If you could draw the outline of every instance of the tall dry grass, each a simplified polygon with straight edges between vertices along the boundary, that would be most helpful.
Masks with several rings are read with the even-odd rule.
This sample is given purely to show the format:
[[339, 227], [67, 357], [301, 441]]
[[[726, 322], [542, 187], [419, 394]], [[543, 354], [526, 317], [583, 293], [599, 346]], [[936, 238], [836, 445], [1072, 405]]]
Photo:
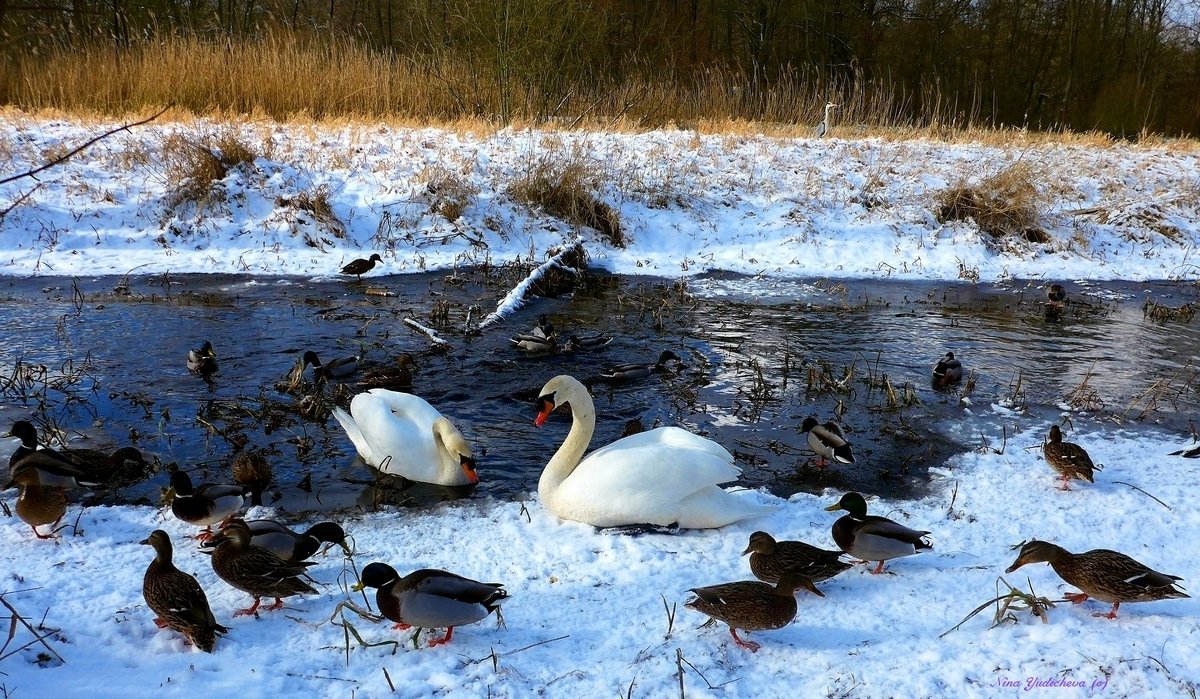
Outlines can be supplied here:
[[557, 94], [544, 94], [542, 85], [497, 80], [479, 68], [451, 57], [401, 56], [383, 53], [349, 39], [313, 39], [303, 34], [277, 33], [262, 38], [215, 41], [192, 36], [138, 44], [118, 50], [107, 44], [14, 57], [0, 87], [7, 102], [26, 110], [57, 109], [107, 114], [124, 114], [170, 103], [194, 113], [262, 113], [281, 120], [302, 116], [320, 119], [344, 116], [419, 120], [433, 122], [478, 118], [498, 120], [503, 112], [511, 122], [579, 126], [650, 128], [672, 125], [704, 129], [739, 121], [811, 128], [820, 119], [826, 100], [838, 101], [837, 123], [905, 127], [950, 123], [970, 127], [971, 114], [950, 110], [915, 120], [903, 117], [910, 105], [883, 87], [853, 90], [798, 71], [785, 74], [766, 87], [752, 89], [733, 71], [711, 69], [698, 74], [650, 78], [634, 76], [619, 85], [559, 85]]
[[402, 56], [378, 51], [351, 39], [319, 37], [293, 32], [278, 32], [259, 38], [214, 40], [190, 36], [138, 43], [119, 49], [104, 43], [12, 57], [0, 78], [0, 101], [23, 110], [123, 116], [174, 103], [174, 115], [263, 115], [276, 120], [362, 119], [421, 124], [457, 125], [469, 129], [506, 125], [634, 131], [659, 128], [688, 128], [708, 133], [761, 133], [772, 136], [810, 135], [828, 100], [837, 103], [831, 135], [837, 137], [929, 138], [1003, 143], [1070, 142], [1109, 146], [1112, 137], [1098, 133], [1030, 133], [1017, 129], [992, 129], [975, 104], [947, 103], [934, 91], [908, 96], [880, 83], [850, 85], [832, 82], [816, 72], [787, 71], [767, 85], [752, 88], [737, 71], [712, 68], [695, 74], [650, 76], [633, 74], [618, 84], [554, 84], [556, 92], [547, 95], [545, 84], [496, 78], [486, 67], [446, 54], [438, 56]]

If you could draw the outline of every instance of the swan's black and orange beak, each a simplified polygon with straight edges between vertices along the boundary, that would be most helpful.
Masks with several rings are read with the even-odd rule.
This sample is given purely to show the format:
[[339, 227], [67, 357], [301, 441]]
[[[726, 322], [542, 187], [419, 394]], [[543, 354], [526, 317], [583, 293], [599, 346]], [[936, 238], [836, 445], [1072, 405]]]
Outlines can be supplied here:
[[470, 456], [460, 455], [460, 463], [461, 467], [471, 484], [476, 484], [480, 481], [475, 468], [475, 460]]
[[556, 406], [553, 393], [538, 397], [537, 404], [538, 414], [535, 420], [535, 425], [541, 427], [549, 416], [555, 410]]

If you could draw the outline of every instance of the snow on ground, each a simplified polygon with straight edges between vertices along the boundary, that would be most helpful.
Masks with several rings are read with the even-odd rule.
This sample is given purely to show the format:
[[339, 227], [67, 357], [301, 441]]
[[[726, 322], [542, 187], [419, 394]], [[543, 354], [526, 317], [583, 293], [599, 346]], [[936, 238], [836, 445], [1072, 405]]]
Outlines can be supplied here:
[[[57, 543], [36, 540], [17, 518], [0, 518], [0, 559], [6, 600], [49, 634], [66, 664], [35, 662], [42, 649], [34, 645], [0, 662], [0, 684], [10, 697], [91, 696], [279, 695], [390, 696], [389, 677], [397, 696], [589, 697], [612, 696], [678, 696], [680, 653], [686, 696], [759, 697], [784, 696], [1187, 696], [1200, 682], [1200, 603], [1195, 598], [1123, 605], [1116, 621], [1092, 616], [1109, 605], [1060, 603], [1049, 610], [1049, 624], [1018, 611], [1015, 622], [990, 630], [991, 607], [943, 638], [938, 637], [995, 594], [998, 578], [1056, 601], [1069, 588], [1041, 563], [1004, 576], [1020, 541], [1038, 536], [1077, 551], [1108, 546], [1194, 585], [1200, 570], [1188, 532], [1199, 525], [1191, 460], [1159, 456], [1172, 446], [1120, 431], [1072, 435], [1105, 467], [1095, 482], [1060, 492], [1038, 449], [1048, 424], [1013, 423], [1004, 453], [967, 453], [938, 475], [937, 496], [905, 504], [870, 500], [871, 511], [932, 532], [933, 551], [889, 562], [891, 574], [873, 576], [860, 565], [822, 584], [825, 599], [801, 591], [798, 618], [783, 630], [751, 634], [764, 647], [755, 655], [734, 645], [724, 626], [697, 629], [704, 616], [683, 607], [691, 587], [753, 577], [740, 553], [756, 528], [834, 549], [829, 529], [837, 515], [822, 510], [841, 494], [796, 495], [786, 502], [756, 491], [741, 496], [778, 505], [774, 514], [717, 530], [634, 537], [599, 533], [584, 525], [560, 521], [532, 502], [460, 502], [429, 510], [402, 510], [352, 516], [343, 523], [356, 542], [355, 565], [385, 560], [401, 571], [435, 566], [506, 586], [513, 596], [504, 606], [505, 629], [492, 618], [457, 630], [448, 647], [419, 646], [361, 648], [352, 640], [347, 663], [344, 628], [329, 622], [339, 601], [363, 599], [343, 589], [348, 577], [340, 553], [324, 559], [311, 573], [323, 584], [321, 595], [290, 599], [286, 610], [233, 619], [230, 614], [251, 600], [216, 577], [207, 559], [184, 539], [195, 530], [148, 507], [98, 507], [82, 511], [77, 538], [68, 529]], [[219, 621], [232, 627], [211, 656], [185, 646], [177, 633], [156, 629], [141, 597], [141, 578], [153, 552], [135, 543], [156, 527], [169, 531], [176, 545], [176, 562], [199, 578]], [[406, 639], [409, 635], [346, 613], [363, 640]], [[1029, 680], [1084, 683], [1068, 694], [1059, 686], [1025, 689]], [[1162, 500], [1168, 507], [1117, 481], [1130, 482]], [[31, 640], [20, 628], [9, 649]], [[669, 633], [664, 600], [676, 613]]]
[[[510, 130], [480, 134], [368, 124], [333, 126], [161, 121], [116, 134], [37, 177], [0, 185], [0, 208], [13, 207], [0, 224], [0, 275], [177, 272], [230, 272], [329, 275], [354, 258], [380, 251], [386, 261], [377, 275], [543, 256], [547, 249], [577, 235], [570, 225], [514, 200], [512, 188], [545, 164], [581, 164], [600, 199], [617, 210], [629, 245], [617, 250], [592, 239], [588, 247], [594, 263], [619, 273], [673, 276], [719, 269], [751, 274], [992, 280], [1000, 278], [1196, 279], [1200, 181], [1197, 151], [1184, 146], [985, 145], [943, 142], [786, 138], [665, 131], [640, 134], [568, 133]], [[1042, 200], [1039, 225], [1052, 236], [1045, 245], [1007, 239], [997, 245], [971, 222], [937, 223], [937, 195], [955, 184], [973, 184], [1018, 162], [1028, 165]], [[0, 115], [0, 152], [7, 156], [0, 178], [33, 169], [117, 124], [40, 119], [10, 111]], [[258, 157], [215, 182], [203, 206], [176, 202], [185, 186], [175, 167], [183, 143], [240, 144]]]
[[[340, 601], [364, 599], [345, 590], [354, 577], [336, 554], [312, 569], [322, 594], [290, 599], [287, 610], [233, 619], [250, 598], [223, 583], [187, 541], [190, 529], [151, 507], [71, 508], [66, 520], [79, 525], [56, 542], [38, 541], [16, 517], [0, 517], [0, 593], [66, 660], [59, 664], [19, 625], [0, 655], [0, 696], [393, 696], [564, 696], [678, 696], [699, 697], [825, 696], [846, 697], [1003, 696], [1194, 696], [1200, 677], [1200, 603], [1192, 599], [1125, 605], [1116, 621], [1092, 617], [1107, 604], [1055, 605], [1046, 624], [1020, 611], [1013, 622], [988, 631], [991, 608], [939, 639], [995, 590], [1020, 541], [1043, 537], [1074, 551], [1113, 547], [1194, 586], [1200, 572], [1189, 531], [1199, 523], [1193, 461], [1161, 456], [1177, 447], [1144, 430], [1071, 433], [1105, 468], [1094, 483], [1061, 493], [1038, 450], [1048, 424], [993, 407], [1009, 426], [1004, 454], [968, 452], [935, 473], [934, 496], [915, 502], [869, 501], [873, 512], [931, 532], [934, 550], [890, 563], [890, 575], [870, 576], [861, 565], [823, 584], [825, 599], [801, 592], [798, 618], [783, 630], [752, 634], [764, 647], [756, 655], [734, 646], [724, 627], [697, 629], [704, 617], [683, 607], [689, 588], [752, 577], [740, 553], [756, 528], [830, 548], [836, 491], [781, 500], [759, 491], [741, 496], [778, 505], [774, 514], [713, 531], [627, 537], [556, 520], [536, 502], [462, 501], [430, 509], [350, 514], [343, 522], [358, 546], [354, 565], [384, 560], [402, 571], [435, 566], [509, 587], [502, 629], [492, 619], [459, 629], [448, 647], [361, 647], [330, 619]], [[244, 123], [236, 133], [261, 156], [225, 175], [207, 209], [168, 205], [180, 183], [164, 164], [163, 144], [175, 133], [194, 141], [235, 127], [193, 122], [153, 124], [117, 135], [38, 177], [0, 186], [0, 207], [14, 205], [0, 225], [0, 274], [16, 275], [184, 272], [331, 274], [352, 258], [383, 252], [385, 274], [516, 258], [535, 259], [580, 231], [514, 201], [508, 191], [541, 158], [578, 158], [600, 173], [601, 198], [619, 211], [630, 246], [607, 249], [585, 230], [593, 262], [616, 272], [676, 275], [715, 268], [773, 275], [958, 279], [961, 275], [1107, 279], [1197, 279], [1196, 153], [1148, 147], [1029, 146], [1022, 149], [945, 143], [784, 139], [663, 132], [635, 135], [501, 131], [487, 136], [364, 125], [331, 127]], [[933, 214], [939, 190], [998, 171], [1018, 159], [1033, 164], [1050, 203], [1041, 217], [1051, 243], [996, 248], [970, 223], [937, 224]], [[157, 527], [171, 533], [179, 567], [198, 576], [220, 621], [232, 627], [211, 655], [186, 647], [177, 633], [155, 629], [139, 588], [152, 551], [136, 543]], [[0, 150], [9, 157], [0, 178], [42, 164], [98, 132], [104, 125], [42, 120], [11, 113], [0, 118]], [[1057, 601], [1068, 588], [1043, 564], [1003, 576], [1010, 583]], [[345, 611], [344, 616], [367, 642], [408, 637]], [[443, 217], [447, 193], [467, 194], [455, 222]], [[319, 216], [299, 203], [327, 196], [334, 218]], [[11, 510], [17, 491], [0, 494]]]

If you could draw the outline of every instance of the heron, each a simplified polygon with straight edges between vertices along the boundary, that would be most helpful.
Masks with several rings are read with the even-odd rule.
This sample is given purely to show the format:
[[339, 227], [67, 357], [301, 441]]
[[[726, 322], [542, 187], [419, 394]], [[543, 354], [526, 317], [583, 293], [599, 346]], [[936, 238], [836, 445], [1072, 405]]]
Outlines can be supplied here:
[[830, 127], [830, 110], [840, 106], [831, 102], [827, 102], [824, 113], [824, 118], [817, 126], [815, 136], [818, 138], [822, 138], [828, 134]]

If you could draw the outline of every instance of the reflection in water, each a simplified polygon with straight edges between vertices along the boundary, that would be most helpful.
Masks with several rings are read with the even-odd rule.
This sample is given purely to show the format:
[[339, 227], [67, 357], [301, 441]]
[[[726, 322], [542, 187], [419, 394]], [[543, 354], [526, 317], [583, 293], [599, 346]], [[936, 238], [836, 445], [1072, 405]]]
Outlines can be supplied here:
[[[1069, 303], [1051, 309], [1043, 286], [1014, 283], [1000, 286], [854, 281], [831, 284], [708, 276], [681, 283], [592, 275], [572, 296], [534, 300], [510, 320], [477, 337], [462, 333], [468, 317], [481, 318], [507, 290], [477, 273], [431, 274], [379, 279], [395, 296], [370, 296], [355, 282], [201, 276], [131, 280], [132, 297], [114, 296], [115, 277], [80, 281], [81, 300], [64, 280], [12, 279], [0, 307], [0, 376], [9, 376], [16, 361], [45, 365], [49, 375], [71, 376], [70, 389], [45, 392], [45, 413], [81, 446], [133, 443], [145, 452], [193, 472], [196, 481], [227, 481], [234, 448], [263, 448], [276, 473], [265, 502], [290, 511], [434, 502], [465, 495], [522, 498], [535, 489], [540, 470], [566, 435], [570, 416], [557, 414], [540, 430], [533, 427], [537, 391], [555, 374], [597, 379], [609, 365], [631, 362], [652, 366], [665, 350], [683, 358], [641, 379], [617, 385], [596, 382], [597, 447], [620, 437], [628, 424], [685, 426], [727, 446], [744, 468], [744, 483], [786, 495], [798, 490], [851, 489], [892, 497], [919, 494], [927, 469], [985, 442], [996, 448], [1015, 421], [990, 407], [996, 403], [1052, 421], [1069, 396], [1077, 407], [1125, 415], [1174, 431], [1176, 447], [1197, 407], [1195, 390], [1200, 334], [1189, 322], [1157, 323], [1141, 317], [1144, 294], [1175, 307], [1198, 296], [1196, 287], [1180, 284], [1068, 284]], [[406, 351], [414, 358], [413, 390], [453, 419], [474, 446], [482, 483], [464, 492], [376, 479], [321, 403], [303, 405], [275, 387], [307, 349], [324, 356], [363, 355], [364, 363], [387, 369]], [[533, 326], [546, 313], [561, 336], [602, 334], [616, 339], [607, 347], [539, 358], [514, 351], [508, 337]], [[822, 422], [838, 416], [857, 463], [814, 468], [800, 426], [810, 414]], [[187, 371], [186, 354], [206, 339], [219, 349], [220, 369], [209, 384]], [[0, 426], [39, 413], [38, 399], [9, 386], [0, 404]], [[964, 363], [964, 385], [940, 390], [930, 384], [932, 366], [949, 350]], [[166, 474], [118, 493], [117, 500], [157, 502]], [[453, 345], [441, 351], [402, 323], [411, 317], [436, 327]], [[344, 405], [358, 386], [333, 380], [324, 398]], [[1072, 413], [1075, 430], [1113, 429], [1109, 423], [1094, 425]]]

